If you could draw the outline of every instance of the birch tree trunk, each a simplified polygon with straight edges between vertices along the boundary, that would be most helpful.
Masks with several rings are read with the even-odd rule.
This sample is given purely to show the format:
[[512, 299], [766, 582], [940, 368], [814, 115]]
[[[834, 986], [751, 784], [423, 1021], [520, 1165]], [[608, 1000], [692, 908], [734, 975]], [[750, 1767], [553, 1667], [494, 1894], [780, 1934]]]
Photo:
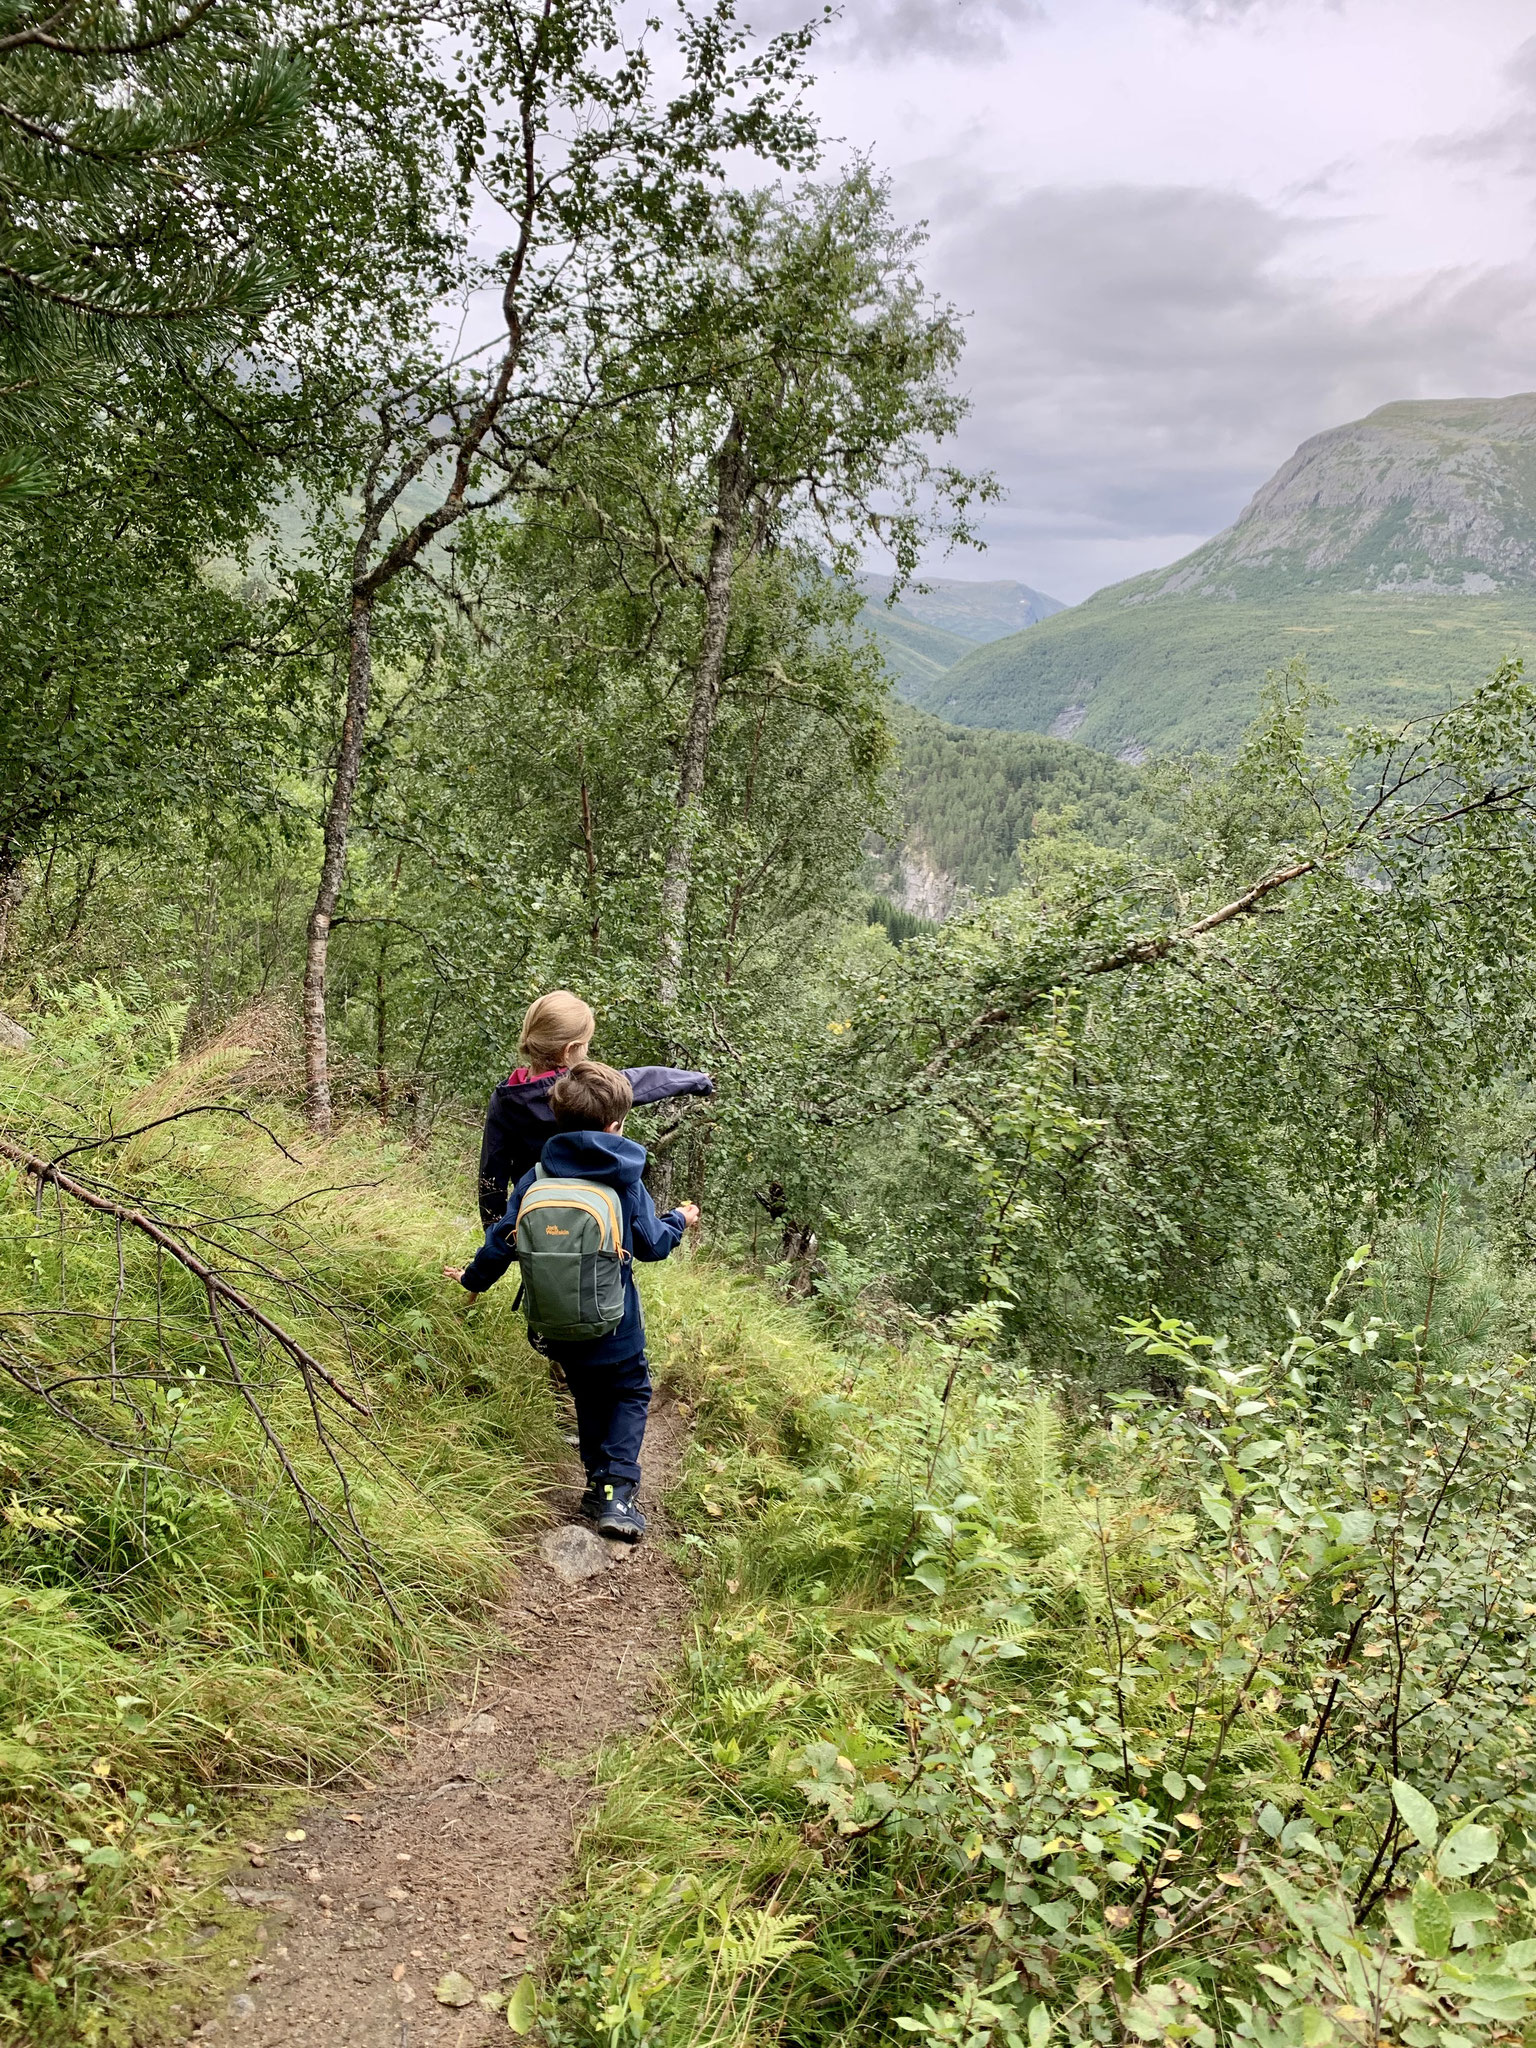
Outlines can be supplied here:
[[717, 501], [704, 584], [704, 619], [694, 676], [691, 706], [680, 765], [675, 815], [662, 883], [659, 992], [664, 1015], [675, 1010], [680, 985], [694, 855], [701, 819], [701, 803], [710, 743], [716, 719], [726, 657], [731, 614], [732, 585], [748, 494], [748, 470], [740, 416], [734, 418], [716, 459]]
[[351, 816], [359, 773], [372, 687], [371, 634], [373, 596], [354, 594], [349, 625], [347, 702], [325, 824], [324, 851], [316, 899], [308, 921], [303, 1006], [307, 1119], [318, 1135], [330, 1135], [333, 1122], [329, 1075], [326, 988], [329, 936], [344, 877]]

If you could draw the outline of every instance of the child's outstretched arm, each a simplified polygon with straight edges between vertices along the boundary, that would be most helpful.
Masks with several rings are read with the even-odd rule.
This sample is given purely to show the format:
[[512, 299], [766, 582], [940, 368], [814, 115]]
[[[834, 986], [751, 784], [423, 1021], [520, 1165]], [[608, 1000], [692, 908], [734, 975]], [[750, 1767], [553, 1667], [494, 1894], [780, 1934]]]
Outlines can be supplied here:
[[473, 1297], [478, 1297], [504, 1275], [516, 1259], [515, 1242], [517, 1213], [524, 1187], [521, 1181], [509, 1200], [505, 1213], [488, 1230], [483, 1244], [468, 1266], [462, 1269], [443, 1266], [444, 1277], [457, 1281]]

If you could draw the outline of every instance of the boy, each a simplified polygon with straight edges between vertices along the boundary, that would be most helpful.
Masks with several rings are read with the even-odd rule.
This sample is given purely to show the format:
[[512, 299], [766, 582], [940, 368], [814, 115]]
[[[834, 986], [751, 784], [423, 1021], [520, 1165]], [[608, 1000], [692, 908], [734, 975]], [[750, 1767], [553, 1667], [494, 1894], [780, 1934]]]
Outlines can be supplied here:
[[576, 1407], [580, 1454], [588, 1478], [581, 1509], [604, 1537], [634, 1543], [644, 1534], [647, 1521], [635, 1501], [642, 1472], [639, 1460], [651, 1392], [641, 1307], [633, 1273], [634, 1260], [664, 1260], [701, 1216], [691, 1202], [659, 1217], [641, 1178], [647, 1155], [643, 1146], [623, 1136], [624, 1120], [634, 1101], [626, 1076], [598, 1062], [580, 1061], [559, 1077], [548, 1095], [556, 1132], [545, 1143], [538, 1169], [525, 1172], [469, 1268], [443, 1270], [475, 1297], [499, 1280], [514, 1261], [519, 1209], [539, 1174], [554, 1180], [596, 1183], [616, 1193], [622, 1220], [622, 1315], [612, 1334], [578, 1342], [547, 1340], [540, 1346], [561, 1366]]

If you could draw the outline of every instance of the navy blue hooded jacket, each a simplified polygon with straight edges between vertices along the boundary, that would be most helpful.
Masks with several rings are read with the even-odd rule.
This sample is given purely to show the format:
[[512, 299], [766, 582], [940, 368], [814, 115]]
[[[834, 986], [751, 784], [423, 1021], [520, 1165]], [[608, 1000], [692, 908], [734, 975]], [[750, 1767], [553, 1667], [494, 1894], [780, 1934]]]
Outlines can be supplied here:
[[[500, 1221], [507, 1204], [509, 1188], [539, 1161], [544, 1144], [556, 1129], [548, 1096], [560, 1072], [556, 1070], [521, 1081], [511, 1078], [496, 1087], [489, 1104], [484, 1128], [478, 1179], [478, 1202], [481, 1223], [488, 1228]], [[711, 1096], [715, 1090], [710, 1075], [700, 1072], [653, 1066], [624, 1069], [637, 1107], [681, 1096]]]
[[[664, 1260], [681, 1240], [685, 1226], [680, 1210], [659, 1217], [641, 1177], [647, 1158], [645, 1147], [617, 1133], [585, 1130], [556, 1132], [544, 1145], [541, 1162], [548, 1176], [599, 1182], [616, 1190], [622, 1211], [623, 1247], [632, 1254], [623, 1267], [624, 1314], [612, 1335], [580, 1343], [546, 1345], [550, 1357], [584, 1365], [610, 1364], [640, 1355], [645, 1345], [643, 1318], [633, 1270], [634, 1260]], [[518, 1182], [501, 1218], [489, 1229], [481, 1249], [462, 1274], [461, 1285], [478, 1295], [502, 1277], [515, 1259], [516, 1218], [521, 1201], [536, 1177], [530, 1168]]]

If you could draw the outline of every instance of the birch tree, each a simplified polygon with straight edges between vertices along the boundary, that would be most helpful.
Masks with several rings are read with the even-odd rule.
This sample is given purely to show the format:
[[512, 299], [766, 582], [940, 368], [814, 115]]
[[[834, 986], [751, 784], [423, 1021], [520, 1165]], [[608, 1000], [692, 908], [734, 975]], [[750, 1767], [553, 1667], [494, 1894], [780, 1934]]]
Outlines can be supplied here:
[[889, 554], [896, 589], [911, 576], [925, 547], [970, 540], [969, 507], [993, 487], [937, 460], [936, 446], [956, 429], [966, 408], [951, 382], [963, 343], [954, 311], [928, 295], [916, 266], [923, 235], [893, 220], [887, 186], [862, 167], [836, 184], [731, 196], [718, 209], [675, 375], [689, 417], [669, 437], [705, 481], [710, 505], [700, 531], [676, 534], [660, 513], [651, 522], [656, 552], [670, 574], [696, 594], [699, 625], [678, 749], [674, 813], [662, 884], [658, 990], [664, 1017], [674, 1017], [683, 992], [696, 844], [740, 578], [769, 550], [813, 538], [838, 571], [852, 571], [869, 543]]
[[[402, 577], [424, 578], [456, 601], [446, 553], [454, 533], [544, 487], [550, 469], [590, 422], [607, 419], [629, 399], [630, 387], [607, 368], [618, 349], [678, 295], [671, 275], [690, 266], [728, 161], [745, 149], [786, 167], [810, 162], [814, 133], [796, 103], [809, 31], [786, 34], [752, 52], [727, 0], [684, 14], [664, 66], [678, 81], [669, 97], [660, 90], [651, 43], [626, 44], [610, 0], [518, 0], [512, 5], [444, 9], [439, 26], [458, 56], [460, 88], [443, 114], [466, 180], [500, 211], [506, 244], [490, 262], [463, 261], [463, 301], [472, 312], [480, 294], [495, 294], [495, 334], [482, 345], [385, 379], [364, 409], [372, 442], [362, 472], [345, 596], [346, 694], [324, 808], [324, 853], [307, 932], [303, 1000], [308, 1118], [319, 1132], [332, 1123], [326, 1002], [328, 948], [343, 884], [352, 815], [373, 697], [375, 614]], [[643, 378], [664, 352], [640, 350], [630, 360]]]

